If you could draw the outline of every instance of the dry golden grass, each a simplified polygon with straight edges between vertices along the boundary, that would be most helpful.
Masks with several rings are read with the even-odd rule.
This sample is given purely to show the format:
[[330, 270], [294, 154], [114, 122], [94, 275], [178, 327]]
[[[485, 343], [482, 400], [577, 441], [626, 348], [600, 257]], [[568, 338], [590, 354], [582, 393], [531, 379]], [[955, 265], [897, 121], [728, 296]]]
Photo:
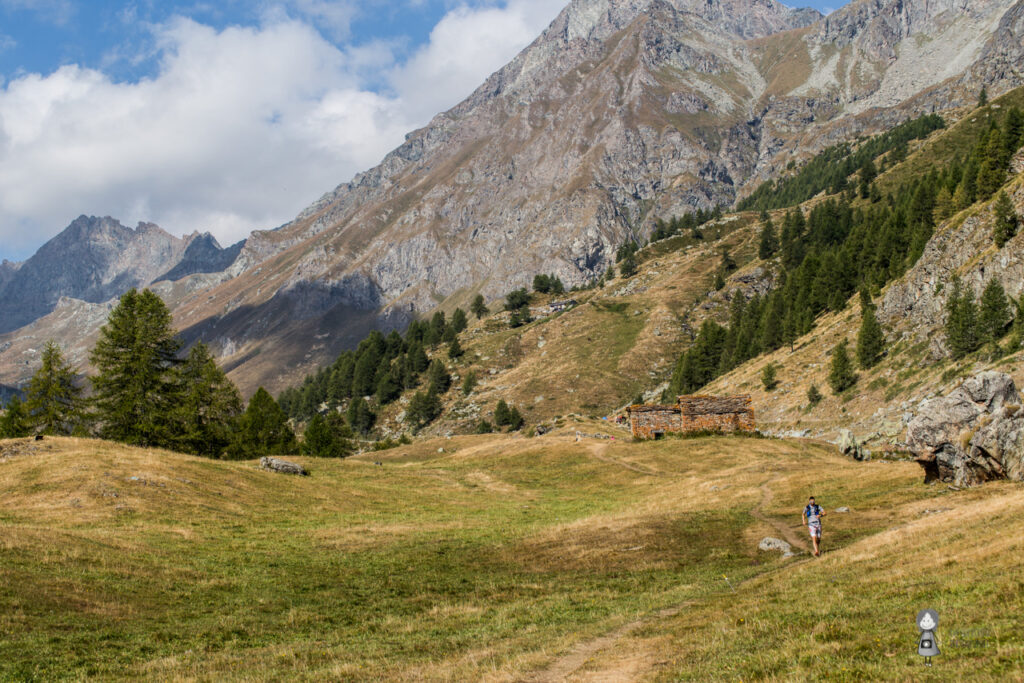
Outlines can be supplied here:
[[[0, 582], [0, 679], [327, 680], [452, 681], [714, 679], [805, 680], [847, 668], [846, 678], [911, 678], [913, 659], [895, 664], [884, 654], [905, 646], [906, 633], [884, 635], [901, 613], [927, 597], [962, 630], [994, 623], [1000, 650], [978, 669], [991, 680], [1016, 672], [1022, 644], [996, 606], [1018, 609], [1022, 596], [1016, 573], [1024, 495], [1016, 485], [1004, 484], [955, 493], [922, 484], [918, 467], [906, 462], [853, 463], [823, 445], [743, 438], [683, 439], [651, 443], [573, 439], [574, 424], [539, 439], [493, 435], [437, 439], [344, 461], [302, 460], [313, 476], [294, 478], [259, 471], [254, 462], [224, 463], [88, 440], [47, 439], [32, 453], [0, 458], [0, 495], [12, 503], [0, 512]], [[790, 561], [755, 549], [762, 536], [801, 533], [799, 511], [811, 491], [827, 507], [825, 557], [808, 565], [804, 554]], [[962, 678], [968, 664], [950, 648], [949, 663]], [[884, 648], [867, 647], [878, 636]]]

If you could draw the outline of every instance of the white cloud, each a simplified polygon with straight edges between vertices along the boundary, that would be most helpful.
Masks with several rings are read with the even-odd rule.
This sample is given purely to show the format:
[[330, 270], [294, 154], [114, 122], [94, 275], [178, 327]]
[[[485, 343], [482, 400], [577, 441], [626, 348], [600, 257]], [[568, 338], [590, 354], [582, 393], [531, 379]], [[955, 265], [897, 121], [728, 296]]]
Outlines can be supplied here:
[[[509, 0], [507, 7], [455, 8], [435, 27], [430, 40], [405, 63], [397, 66], [390, 48], [380, 43], [340, 49], [303, 21], [280, 17], [258, 28], [229, 28], [219, 32], [191, 20], [179, 19], [154, 29], [161, 62], [155, 76], [132, 83], [117, 83], [100, 71], [68, 65], [49, 75], [27, 74], [0, 85], [0, 256], [25, 255], [80, 214], [112, 215], [125, 221], [151, 220], [176, 233], [209, 229], [224, 245], [244, 237], [252, 229], [273, 227], [290, 219], [317, 196], [378, 162], [411, 129], [423, 125], [433, 114], [458, 102], [538, 34], [557, 12], [547, 0]], [[306, 14], [344, 4], [302, 0]], [[367, 79], [392, 84], [390, 92], [381, 95], [363, 86]], [[334, 15], [337, 30], [345, 29], [346, 16]]]

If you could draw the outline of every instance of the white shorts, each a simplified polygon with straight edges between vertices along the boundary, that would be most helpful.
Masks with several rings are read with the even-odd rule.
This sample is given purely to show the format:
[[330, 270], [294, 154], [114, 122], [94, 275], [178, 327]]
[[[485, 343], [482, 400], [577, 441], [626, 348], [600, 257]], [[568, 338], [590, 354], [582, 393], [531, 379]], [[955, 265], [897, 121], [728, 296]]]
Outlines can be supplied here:
[[822, 529], [820, 525], [809, 525], [810, 534], [812, 538], [820, 538], [821, 536]]

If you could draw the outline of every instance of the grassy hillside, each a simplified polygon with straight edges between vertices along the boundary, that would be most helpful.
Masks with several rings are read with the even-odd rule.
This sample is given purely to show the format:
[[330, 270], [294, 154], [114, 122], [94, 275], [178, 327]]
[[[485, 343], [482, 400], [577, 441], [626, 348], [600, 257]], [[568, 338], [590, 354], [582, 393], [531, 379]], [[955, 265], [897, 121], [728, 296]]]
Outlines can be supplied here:
[[[1011, 566], [1020, 551], [1024, 491], [1005, 484], [960, 493], [922, 484], [917, 466], [907, 462], [853, 463], [814, 443], [722, 438], [637, 444], [572, 438], [576, 427], [592, 433], [599, 426], [584, 423], [538, 439], [490, 436], [430, 440], [387, 452], [378, 467], [370, 456], [343, 461], [304, 461], [313, 475], [297, 479], [258, 471], [254, 462], [225, 463], [74, 438], [0, 442], [0, 633], [0, 680], [147, 678], [205, 680], [652, 680], [878, 678], [910, 680], [997, 679], [1024, 674], [1024, 639], [1009, 621], [1024, 607], [1024, 590]], [[756, 543], [767, 534], [804, 542], [798, 511], [811, 492], [829, 509], [823, 559], [758, 552]], [[913, 612], [928, 604], [944, 615], [939, 637], [976, 633], [983, 642], [942, 640], [944, 652], [933, 672], [925, 672], [914, 652]]]

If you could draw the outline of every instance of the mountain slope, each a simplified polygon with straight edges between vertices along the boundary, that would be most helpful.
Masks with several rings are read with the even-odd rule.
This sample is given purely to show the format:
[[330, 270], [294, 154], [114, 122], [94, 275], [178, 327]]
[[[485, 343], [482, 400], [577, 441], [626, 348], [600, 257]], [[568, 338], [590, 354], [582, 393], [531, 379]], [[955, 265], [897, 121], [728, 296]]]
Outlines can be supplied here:
[[[654, 216], [732, 202], [748, 185], [822, 145], [885, 127], [923, 108], [955, 104], [976, 96], [977, 82], [952, 83], [986, 52], [1001, 46], [1000, 23], [1015, 2], [996, 0], [966, 6], [950, 2], [857, 2], [824, 20], [765, 1], [696, 2], [580, 0], [571, 4], [539, 39], [462, 103], [413, 134], [379, 166], [338, 187], [280, 230], [253, 234], [238, 260], [249, 269], [216, 290], [200, 307], [179, 312], [192, 337], [230, 339], [240, 364], [233, 376], [247, 388], [277, 380], [243, 361], [256, 348], [273, 355], [286, 337], [310, 337], [342, 331], [324, 323], [326, 316], [343, 319], [358, 311], [339, 339], [359, 338], [373, 324], [389, 329], [442, 303], [451, 308], [479, 290], [491, 299], [528, 282], [536, 272], [554, 272], [570, 285], [595, 277], [609, 264], [612, 250], [632, 235], [647, 234]], [[342, 349], [329, 337], [300, 373]], [[909, 65], [940, 63], [944, 69], [908, 72]], [[282, 301], [311, 301], [293, 316]], [[1002, 72], [989, 78], [1003, 86], [1017, 76]], [[259, 323], [274, 318], [276, 332]]]

